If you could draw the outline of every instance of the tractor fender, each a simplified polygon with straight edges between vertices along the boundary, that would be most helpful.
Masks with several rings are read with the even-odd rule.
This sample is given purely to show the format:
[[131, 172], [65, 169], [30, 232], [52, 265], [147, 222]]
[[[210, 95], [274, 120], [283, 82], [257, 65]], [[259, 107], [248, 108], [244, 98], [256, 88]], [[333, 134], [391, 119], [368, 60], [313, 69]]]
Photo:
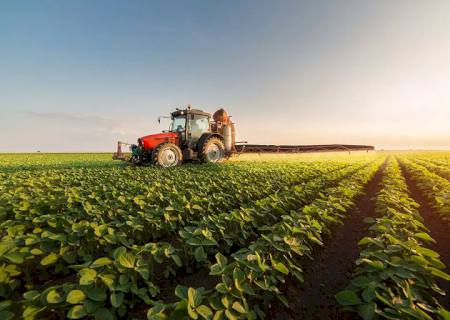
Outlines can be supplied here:
[[213, 137], [221, 139], [223, 141], [224, 139], [222, 135], [218, 133], [203, 133], [201, 137], [199, 139], [196, 146], [196, 150], [200, 153], [202, 149], [204, 143], [209, 139]]

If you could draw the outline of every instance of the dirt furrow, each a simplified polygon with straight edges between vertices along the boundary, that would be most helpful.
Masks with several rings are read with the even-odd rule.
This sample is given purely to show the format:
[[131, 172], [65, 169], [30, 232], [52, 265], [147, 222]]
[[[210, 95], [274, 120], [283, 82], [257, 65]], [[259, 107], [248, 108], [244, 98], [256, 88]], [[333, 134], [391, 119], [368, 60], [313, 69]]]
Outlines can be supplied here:
[[286, 293], [289, 301], [290, 310], [278, 304], [271, 312], [274, 319], [355, 319], [354, 315], [340, 312], [340, 307], [334, 298], [335, 294], [344, 288], [350, 280], [355, 261], [360, 253], [359, 240], [368, 234], [368, 225], [364, 222], [364, 218], [374, 216], [375, 208], [375, 199], [386, 163], [385, 161], [370, 182], [366, 186], [362, 195], [357, 198], [354, 206], [348, 213], [343, 225], [337, 227], [325, 240], [324, 246], [314, 251], [314, 260], [305, 261], [304, 276], [304, 283], [300, 284], [293, 281], [287, 285]]
[[[437, 243], [430, 243], [428, 247], [440, 254], [440, 259], [447, 267], [445, 272], [450, 273], [450, 239], [449, 224], [443, 220], [439, 214], [428, 202], [422, 191], [418, 188], [402, 162], [399, 162], [403, 175], [404, 176], [409, 190], [412, 197], [420, 206], [418, 210], [424, 220], [423, 222], [426, 227], [430, 230], [429, 234]], [[448, 295], [450, 294], [450, 281], [438, 281], [439, 286], [447, 293], [447, 296], [439, 297], [440, 302], [445, 308], [450, 308], [450, 300]]]

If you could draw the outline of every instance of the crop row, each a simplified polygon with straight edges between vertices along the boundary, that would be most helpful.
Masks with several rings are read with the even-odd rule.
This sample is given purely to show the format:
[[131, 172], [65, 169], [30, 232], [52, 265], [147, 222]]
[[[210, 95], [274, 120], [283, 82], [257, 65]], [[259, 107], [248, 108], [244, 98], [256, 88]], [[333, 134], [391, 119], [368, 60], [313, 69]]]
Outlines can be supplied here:
[[432, 207], [434, 207], [440, 214], [444, 220], [450, 221], [450, 181], [441, 177], [434, 173], [429, 171], [427, 168], [403, 157], [399, 160], [405, 167], [406, 172], [411, 176], [413, 181], [425, 196]]
[[447, 159], [425, 159], [423, 160], [428, 160], [429, 162], [440, 166], [444, 166], [448, 168], [450, 165], [450, 158], [445, 158]]
[[[322, 245], [322, 237], [332, 225], [339, 223], [343, 218], [347, 209], [352, 205], [352, 201], [371, 177], [379, 166], [381, 161], [376, 161], [342, 178], [338, 185], [325, 189], [310, 203], [306, 205], [300, 201], [295, 208], [283, 208], [282, 204], [278, 204], [271, 209], [272, 215], [278, 215], [277, 221], [263, 225], [258, 228], [258, 234], [248, 245], [229, 255], [218, 252], [215, 256], [215, 263], [209, 267], [210, 275], [216, 277], [217, 283], [214, 289], [210, 290], [199, 288], [176, 286], [175, 293], [179, 300], [174, 303], [157, 302], [147, 313], [148, 319], [161, 319], [167, 316], [174, 319], [190, 318], [197, 319], [201, 318], [210, 319], [254, 319], [258, 317], [264, 318], [267, 302], [273, 299], [278, 299], [288, 306], [287, 298], [282, 293], [281, 288], [288, 278], [299, 282], [303, 281], [300, 257], [305, 256], [310, 256], [315, 245]], [[304, 197], [303, 190], [296, 190], [287, 202], [295, 203], [296, 197]]]
[[436, 279], [441, 278], [448, 281], [450, 276], [443, 271], [446, 267], [439, 259], [439, 254], [427, 248], [428, 243], [435, 242], [429, 235], [417, 210], [418, 205], [409, 196], [407, 187], [396, 159], [391, 158], [387, 166], [376, 201], [377, 218], [366, 218], [371, 225], [370, 229], [371, 235], [362, 239], [359, 243], [363, 248], [357, 261], [353, 279], [347, 288], [336, 295], [337, 300], [349, 310], [355, 311], [365, 320], [384, 318], [389, 319], [448, 319], [449, 314], [437, 301], [433, 296], [446, 294], [437, 286]]
[[[128, 234], [122, 229], [133, 228], [133, 223], [122, 223], [117, 219], [111, 219], [109, 204], [100, 213], [84, 205], [72, 209], [69, 200], [61, 197], [67, 193], [58, 193], [54, 194], [42, 191], [36, 195], [37, 182], [30, 179], [29, 184], [23, 182], [19, 188], [9, 188], [13, 195], [21, 199], [26, 195], [28, 199], [45, 199], [45, 204], [30, 202], [22, 209], [16, 207], [19, 199], [2, 197], [3, 202], [12, 206], [3, 206], [5, 215], [14, 214], [15, 219], [8, 220], [1, 224], [3, 236], [0, 246], [0, 258], [3, 262], [4, 278], [1, 282], [1, 295], [7, 298], [18, 300], [17, 293], [23, 293], [25, 287], [24, 300], [18, 302], [23, 306], [23, 314], [30, 317], [42, 311], [71, 310], [70, 317], [75, 318], [84, 313], [106, 315], [112, 313], [103, 307], [107, 301], [119, 315], [124, 314], [136, 302], [124, 303], [126, 293], [137, 297], [147, 303], [151, 303], [149, 296], [156, 296], [159, 290], [154, 283], [155, 278], [161, 278], [160, 272], [168, 276], [175, 273], [175, 269], [183, 266], [185, 254], [167, 242], [139, 242], [133, 229]], [[282, 177], [291, 176], [291, 180], [282, 179], [283, 183], [297, 179], [309, 179], [321, 172], [329, 173], [344, 166], [329, 164], [301, 166], [298, 170], [293, 167]], [[204, 203], [195, 205], [184, 206], [184, 212], [175, 212], [166, 208], [165, 214], [183, 217], [182, 224], [195, 222], [198, 218], [190, 219], [197, 211], [203, 214], [212, 207], [209, 202], [207, 207], [200, 207]], [[267, 182], [264, 190], [260, 190], [256, 184], [262, 180], [263, 176], [256, 176], [253, 186], [255, 198], [273, 188], [280, 187], [275, 179], [271, 183]], [[79, 304], [69, 309], [71, 303], [65, 300], [74, 289], [77, 294], [81, 290], [85, 295], [77, 302], [83, 302], [83, 308]], [[193, 252], [193, 258], [199, 260], [200, 255], [197, 249], [209, 246], [211, 242], [205, 239], [200, 247], [193, 239], [187, 239], [184, 243], [196, 248]], [[45, 179], [40, 177], [41, 186], [66, 190], [54, 183], [45, 183]], [[99, 293], [99, 298], [88, 297], [91, 290]], [[8, 310], [17, 310], [20, 306], [12, 303]], [[35, 192], [32, 197], [24, 191], [24, 187], [31, 187], [26, 191]], [[52, 299], [53, 295], [64, 296], [65, 299]], [[151, 216], [155, 211], [149, 211], [141, 216]], [[210, 233], [206, 227], [202, 232], [209, 237]], [[66, 171], [60, 180], [67, 181]], [[251, 172], [246, 171], [245, 178], [251, 177]], [[108, 223], [98, 224], [104, 219], [108, 219]], [[163, 272], [154, 271], [162, 266]], [[64, 209], [64, 203], [69, 203], [68, 208]], [[140, 200], [146, 205], [152, 202]], [[265, 171], [273, 174], [273, 169]], [[136, 207], [128, 210], [136, 212]], [[73, 187], [69, 187], [71, 196]], [[230, 193], [230, 189], [221, 191]], [[49, 214], [42, 214], [45, 209]], [[41, 282], [48, 282], [44, 287]], [[355, 169], [351, 165], [348, 170]], [[79, 198], [84, 200], [85, 194]], [[132, 203], [137, 204], [133, 197]], [[117, 295], [120, 302], [116, 301]]]
[[418, 158], [420, 159], [414, 159], [414, 162], [424, 167], [430, 171], [448, 180], [450, 180], [450, 168], [449, 164], [443, 165], [445, 164], [440, 164], [432, 162], [428, 160], [422, 159]]

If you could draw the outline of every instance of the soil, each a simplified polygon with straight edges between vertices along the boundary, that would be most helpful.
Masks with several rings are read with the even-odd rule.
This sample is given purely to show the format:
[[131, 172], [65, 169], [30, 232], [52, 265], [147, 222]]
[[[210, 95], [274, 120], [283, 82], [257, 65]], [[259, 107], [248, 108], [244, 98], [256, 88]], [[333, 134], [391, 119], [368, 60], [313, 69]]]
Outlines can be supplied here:
[[[418, 189], [411, 176], [402, 163], [400, 163], [401, 169], [405, 178], [408, 188], [412, 197], [420, 206], [418, 210], [424, 220], [423, 222], [426, 227], [430, 230], [429, 234], [437, 243], [430, 243], [427, 247], [440, 254], [440, 259], [447, 267], [445, 271], [446, 273], [450, 273], [450, 234], [449, 230], [450, 226], [447, 222], [443, 220], [439, 214], [428, 202], [424, 194]], [[442, 280], [443, 281], [438, 281], [438, 284], [445, 292], [450, 293], [450, 282]], [[439, 297], [439, 301], [445, 308], [450, 309], [450, 300], [448, 296]]]
[[305, 261], [304, 274], [304, 283], [300, 284], [296, 281], [292, 281], [287, 284], [286, 295], [289, 301], [290, 309], [276, 303], [269, 312], [272, 319], [357, 319], [356, 314], [342, 312], [340, 306], [335, 299], [335, 294], [344, 288], [351, 279], [355, 261], [359, 257], [360, 249], [357, 242], [367, 234], [369, 225], [363, 219], [375, 215], [375, 197], [380, 188], [380, 182], [386, 165], [386, 161], [378, 170], [363, 192], [357, 199], [354, 206], [350, 210], [344, 224], [336, 227], [326, 239], [323, 247], [317, 248], [314, 260]]

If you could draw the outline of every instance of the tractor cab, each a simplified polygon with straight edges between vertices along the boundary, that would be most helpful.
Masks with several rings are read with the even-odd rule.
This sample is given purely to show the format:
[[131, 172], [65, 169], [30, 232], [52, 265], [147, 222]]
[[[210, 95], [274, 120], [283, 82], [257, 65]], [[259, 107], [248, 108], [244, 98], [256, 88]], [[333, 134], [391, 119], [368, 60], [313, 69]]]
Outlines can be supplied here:
[[188, 108], [184, 110], [178, 110], [172, 113], [171, 116], [172, 121], [171, 123], [169, 132], [176, 133], [179, 135], [179, 139], [180, 145], [193, 149], [196, 147], [199, 140], [204, 134], [211, 133], [211, 114], [204, 112], [201, 110]]

